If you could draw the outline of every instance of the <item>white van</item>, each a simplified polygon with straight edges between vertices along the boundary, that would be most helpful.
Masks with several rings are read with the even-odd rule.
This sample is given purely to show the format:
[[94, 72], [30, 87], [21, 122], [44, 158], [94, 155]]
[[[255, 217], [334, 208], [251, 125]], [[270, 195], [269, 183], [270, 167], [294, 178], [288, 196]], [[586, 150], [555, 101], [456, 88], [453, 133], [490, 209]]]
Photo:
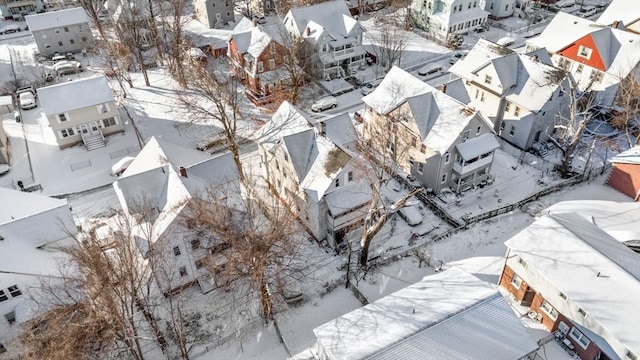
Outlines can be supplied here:
[[578, 11], [576, 15], [582, 17], [582, 18], [586, 18], [596, 14], [596, 10], [595, 6], [583, 6], [581, 10]]
[[515, 38], [508, 36], [506, 37], [500, 38], [496, 43], [503, 46], [508, 47], [514, 44], [515, 42]]

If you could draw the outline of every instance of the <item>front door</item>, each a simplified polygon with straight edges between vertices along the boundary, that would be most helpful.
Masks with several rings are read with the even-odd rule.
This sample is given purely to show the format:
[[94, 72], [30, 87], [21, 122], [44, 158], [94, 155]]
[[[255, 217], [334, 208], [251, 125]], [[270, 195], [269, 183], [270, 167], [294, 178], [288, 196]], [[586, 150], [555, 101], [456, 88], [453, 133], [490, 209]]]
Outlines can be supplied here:
[[78, 126], [79, 131], [81, 134], [85, 134], [85, 135], [89, 134], [89, 126], [87, 124], [83, 124]]
[[529, 307], [531, 304], [534, 298], [536, 293], [533, 289], [528, 286], [527, 286], [526, 290], [520, 305], [523, 306]]
[[97, 122], [91, 122], [90, 124], [89, 122], [89, 127], [91, 135], [95, 135], [99, 133], [99, 129], [98, 124]]

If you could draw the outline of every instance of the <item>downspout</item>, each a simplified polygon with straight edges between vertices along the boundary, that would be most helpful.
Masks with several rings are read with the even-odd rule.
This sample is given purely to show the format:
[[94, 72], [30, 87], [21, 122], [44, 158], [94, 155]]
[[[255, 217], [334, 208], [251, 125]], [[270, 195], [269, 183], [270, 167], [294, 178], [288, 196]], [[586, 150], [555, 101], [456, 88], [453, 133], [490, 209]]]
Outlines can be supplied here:
[[504, 268], [506, 267], [508, 258], [509, 258], [510, 252], [510, 248], [508, 248], [507, 253], [505, 256], [505, 260], [502, 272], [500, 274], [498, 282], [498, 286], [500, 284], [504, 273]]

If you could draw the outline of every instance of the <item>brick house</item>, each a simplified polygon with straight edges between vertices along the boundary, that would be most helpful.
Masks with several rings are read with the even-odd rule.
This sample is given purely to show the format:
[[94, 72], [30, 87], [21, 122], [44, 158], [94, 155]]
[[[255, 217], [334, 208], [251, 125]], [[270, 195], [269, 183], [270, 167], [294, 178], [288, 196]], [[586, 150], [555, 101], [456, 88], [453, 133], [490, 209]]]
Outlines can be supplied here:
[[291, 81], [289, 74], [283, 66], [287, 61], [286, 55], [288, 51], [284, 45], [280, 34], [282, 30], [281, 26], [275, 25], [261, 26], [247, 18], [243, 18], [234, 29], [229, 40], [228, 49], [228, 55], [233, 74], [245, 85], [247, 97], [256, 105], [262, 105], [274, 101], [277, 88]]
[[[612, 223], [617, 221], [610, 216], [601, 221], [586, 213], [562, 212], [553, 210], [505, 242], [508, 249], [504, 268], [498, 283], [513, 296], [515, 301], [529, 308], [549, 331], [559, 331], [568, 345], [582, 359], [637, 359], [640, 352], [640, 339], [637, 325], [640, 321], [640, 309], [637, 302], [637, 296], [640, 292], [640, 272], [638, 268], [638, 255], [610, 234], [619, 229]], [[626, 226], [629, 217], [618, 216], [620, 227]], [[606, 227], [600, 228], [596, 224], [608, 223]], [[611, 202], [609, 206], [615, 207], [617, 203]]]
[[606, 182], [606, 184], [626, 195], [632, 198], [636, 201], [640, 201], [640, 146], [636, 146], [615, 156], [609, 160], [614, 165]]

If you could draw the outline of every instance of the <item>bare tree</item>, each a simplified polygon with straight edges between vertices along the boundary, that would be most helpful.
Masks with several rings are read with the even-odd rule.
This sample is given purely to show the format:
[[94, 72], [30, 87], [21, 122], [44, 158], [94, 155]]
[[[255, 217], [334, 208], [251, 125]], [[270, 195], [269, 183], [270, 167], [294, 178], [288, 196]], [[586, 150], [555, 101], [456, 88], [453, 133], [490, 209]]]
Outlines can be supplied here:
[[79, 0], [78, 3], [85, 11], [90, 20], [94, 23], [102, 39], [105, 39], [105, 32], [103, 28], [102, 22], [100, 20], [101, 15], [105, 1], [103, 0]]
[[185, 78], [187, 82], [187, 90], [178, 94], [179, 101], [191, 117], [191, 123], [205, 123], [212, 120], [218, 125], [222, 127], [222, 135], [227, 147], [231, 152], [242, 182], [246, 180], [240, 157], [240, 146], [237, 140], [238, 123], [243, 117], [240, 108], [241, 99], [238, 88], [238, 82], [226, 74], [212, 70], [205, 64], [189, 59], [184, 68]]
[[279, 35], [283, 42], [285, 54], [282, 54], [282, 68], [287, 74], [286, 78], [277, 89], [276, 93], [281, 101], [278, 101], [278, 106], [283, 100], [287, 100], [295, 105], [298, 101], [300, 90], [304, 84], [321, 78], [320, 71], [315, 65], [314, 60], [316, 56], [315, 50], [309, 42], [302, 38], [291, 34], [281, 27]]
[[221, 196], [219, 190], [214, 188], [199, 198], [192, 201], [184, 218], [193, 223], [191, 227], [211, 236], [210, 242], [215, 243], [212, 257], [208, 265], [217, 280], [229, 287], [249, 281], [250, 287], [257, 295], [262, 306], [262, 315], [266, 322], [273, 320], [274, 296], [284, 290], [284, 284], [270, 284], [269, 279], [277, 278], [287, 267], [289, 262], [297, 253], [301, 244], [291, 213], [276, 199], [271, 197], [262, 197], [258, 200], [257, 194], [252, 194], [250, 187], [248, 196], [241, 198], [228, 194]]
[[620, 86], [618, 92], [615, 103], [623, 109], [622, 113], [613, 112], [612, 125], [624, 132], [627, 146], [632, 147], [640, 143], [640, 83], [633, 76], [629, 76], [620, 82]]
[[[183, 28], [187, 18], [184, 17], [185, 9], [187, 3], [186, 0], [169, 0], [165, 3], [168, 5], [168, 9], [162, 8], [163, 16], [162, 20], [163, 24], [162, 27], [164, 35], [162, 46], [159, 50], [167, 56], [168, 62], [168, 68], [171, 75], [182, 87], [186, 87], [187, 83], [184, 67], [185, 59], [189, 46], [183, 32]], [[152, 0], [149, 0], [149, 8], [153, 10]]]
[[383, 74], [387, 72], [395, 65], [400, 65], [402, 55], [407, 46], [407, 33], [400, 27], [405, 25], [403, 24], [400, 26], [393, 21], [394, 17], [390, 19], [377, 17], [375, 22], [379, 25], [377, 31], [370, 31], [367, 33], [373, 44], [373, 50], [377, 57], [378, 64], [384, 68]]
[[132, 2], [124, 0], [118, 0], [120, 12], [117, 21], [114, 21], [114, 29], [117, 37], [121, 45], [127, 48], [129, 53], [131, 54], [137, 66], [142, 72], [144, 80], [146, 86], [150, 86], [150, 81], [146, 70], [147, 64], [144, 53], [146, 49], [149, 49], [148, 38], [147, 34], [151, 32], [150, 27], [149, 15], [144, 7], [140, 6], [139, 2]]

